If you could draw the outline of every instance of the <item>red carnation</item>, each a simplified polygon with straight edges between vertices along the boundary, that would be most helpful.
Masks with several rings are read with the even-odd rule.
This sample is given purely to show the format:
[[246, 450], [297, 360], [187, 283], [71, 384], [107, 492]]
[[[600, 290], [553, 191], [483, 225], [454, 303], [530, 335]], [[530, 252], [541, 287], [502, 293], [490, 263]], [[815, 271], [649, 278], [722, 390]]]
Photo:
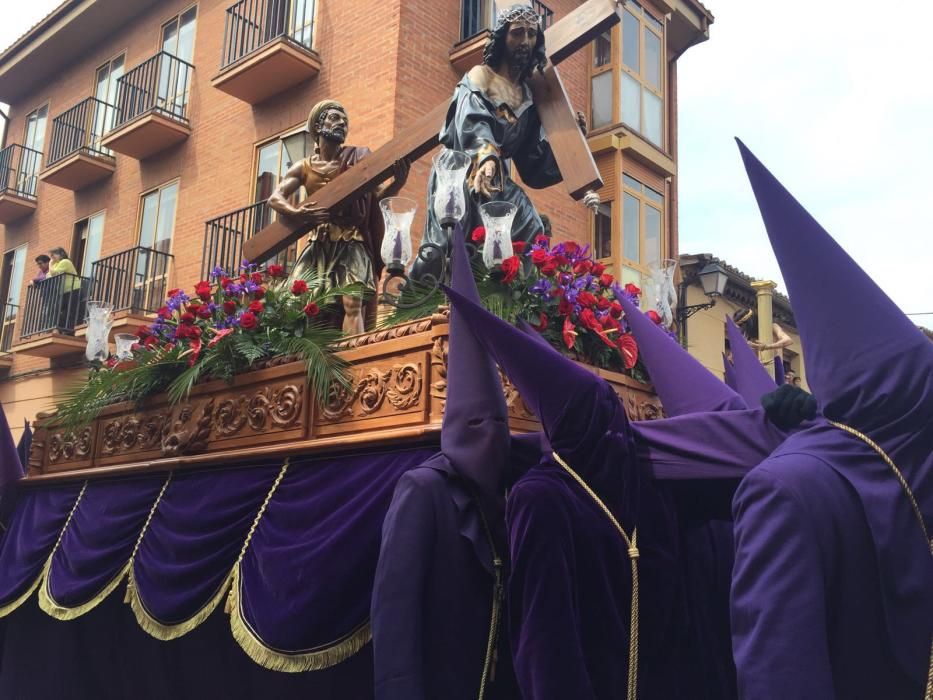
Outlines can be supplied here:
[[563, 316], [567, 316], [571, 314], [573, 310], [573, 306], [567, 299], [562, 299], [558, 306], [558, 314]]
[[516, 277], [520, 268], [520, 259], [514, 255], [502, 261], [501, 266], [504, 275], [502, 279], [503, 284], [510, 284]]
[[568, 350], [573, 349], [576, 335], [575, 328], [569, 317], [565, 317], [564, 320], [562, 330], [562, 338]]
[[611, 303], [609, 299], [605, 297], [599, 297], [597, 301], [597, 309], [601, 311], [605, 311], [611, 308]]
[[552, 259], [545, 263], [541, 268], [541, 274], [548, 277], [552, 277], [556, 274], [557, 268], [557, 263]]
[[200, 310], [201, 306], [199, 303], [194, 302], [190, 303], [186, 306], [186, 311], [195, 314]]
[[631, 369], [636, 364], [638, 357], [638, 347], [634, 338], [630, 332], [619, 337], [617, 342], [617, 346], [623, 358], [623, 364], [626, 369]]
[[276, 278], [284, 276], [284, 267], [281, 265], [273, 264], [268, 266], [268, 273], [271, 277]]
[[250, 277], [252, 281], [256, 284], [261, 284], [263, 281], [263, 275], [259, 272], [253, 272]]
[[548, 325], [548, 320], [546, 315], [544, 312], [540, 312], [539, 317], [539, 322], [537, 325], [531, 324], [533, 328], [534, 328], [540, 332], [542, 332], [547, 329]]
[[255, 314], [259, 314], [264, 310], [264, 306], [261, 302], [257, 300], [250, 303], [248, 307], [249, 311]]
[[599, 280], [602, 287], [608, 288], [614, 283], [614, 278], [611, 274], [605, 273], [600, 276]]
[[631, 295], [638, 295], [642, 292], [639, 287], [632, 283], [627, 283], [624, 288], [626, 292]]
[[210, 283], [206, 281], [200, 281], [195, 287], [195, 292], [198, 297], [205, 301], [211, 300], [212, 295], [212, 289]]
[[596, 300], [595, 296], [591, 293], [587, 291], [581, 291], [577, 296], [577, 303], [585, 307], [591, 307], [596, 304]]
[[610, 305], [610, 315], [614, 318], [619, 319], [622, 315], [623, 310], [621, 304], [617, 301], [612, 301]]
[[478, 226], [472, 231], [471, 235], [471, 239], [474, 243], [481, 244], [485, 241], [486, 231], [484, 226]]
[[266, 290], [262, 287], [258, 287], [253, 293], [254, 299], [261, 299], [265, 296]]
[[546, 251], [542, 249], [534, 249], [531, 254], [531, 260], [534, 265], [540, 268], [542, 266], [547, 262], [549, 257]]
[[167, 294], [168, 294], [168, 298], [173, 298], [179, 294], [180, 294], [182, 290], [178, 288], [174, 288], [170, 290], [169, 290]]
[[304, 307], [303, 311], [308, 318], [317, 316], [320, 312], [319, 306], [314, 302], [310, 302]]
[[585, 259], [576, 263], [573, 268], [574, 273], [578, 275], [582, 275], [588, 273], [592, 268], [592, 263], [589, 259]]
[[302, 279], [298, 279], [293, 282], [291, 287], [291, 291], [293, 295], [300, 295], [308, 291], [308, 286], [306, 282]]
[[205, 319], [209, 319], [213, 316], [211, 309], [207, 306], [202, 306], [197, 314], [198, 318]]
[[516, 254], [522, 254], [525, 250], [527, 245], [525, 241], [514, 241], [513, 244], [513, 252]]
[[223, 303], [223, 308], [224, 312], [228, 315], [232, 315], [236, 312], [237, 306], [235, 302], [229, 300], [224, 302]]
[[157, 315], [164, 319], [168, 319], [172, 317], [172, 313], [167, 307], [163, 306], [157, 311]]
[[254, 328], [258, 325], [258, 321], [257, 316], [248, 311], [243, 313], [240, 317], [240, 327], [245, 330], [249, 330]]
[[601, 263], [597, 262], [592, 266], [591, 272], [594, 276], [598, 277], [602, 275], [605, 270], [605, 266]]
[[180, 319], [183, 324], [189, 325], [193, 324], [196, 318], [194, 314], [189, 312], [184, 312], [186, 313], [181, 314]]
[[659, 314], [653, 309], [650, 310], [645, 313], [651, 321], [657, 325], [661, 324], [662, 320]]

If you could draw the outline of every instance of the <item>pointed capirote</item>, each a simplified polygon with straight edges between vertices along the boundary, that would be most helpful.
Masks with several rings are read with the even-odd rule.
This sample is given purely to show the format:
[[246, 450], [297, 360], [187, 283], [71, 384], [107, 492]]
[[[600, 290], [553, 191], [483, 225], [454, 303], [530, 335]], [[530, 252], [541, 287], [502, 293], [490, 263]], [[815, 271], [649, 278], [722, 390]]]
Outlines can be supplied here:
[[[454, 307], [450, 312], [447, 375], [447, 395], [441, 433], [441, 450], [450, 461], [456, 471], [473, 484], [487, 504], [500, 501], [505, 488], [504, 479], [509, 460], [510, 439], [508, 425], [508, 412], [498, 371], [492, 358], [479, 343], [458, 309]], [[454, 230], [451, 263], [451, 286], [466, 298], [478, 303], [479, 297], [464, 240], [463, 230], [459, 226]]]
[[634, 336], [639, 348], [639, 355], [647, 368], [656, 392], [668, 416], [674, 416], [703, 411], [738, 410], [748, 408], [745, 401], [662, 330], [623, 295], [620, 299], [626, 321]]
[[807, 380], [825, 418], [847, 426], [870, 438], [899, 469], [903, 483], [880, 455], [859, 437], [825, 422], [791, 436], [778, 451], [813, 454], [844, 478], [860, 499], [874, 544], [889, 642], [900, 663], [920, 682], [926, 681], [933, 621], [933, 560], [921, 521], [933, 515], [933, 344], [751, 152], [737, 139], [744, 164], [791, 301], [805, 359]]
[[724, 380], [725, 384], [735, 391], [736, 387], [735, 370], [733, 365], [726, 354], [722, 353], [724, 373]]
[[758, 359], [757, 355], [748, 344], [741, 331], [731, 318], [726, 316], [727, 334], [732, 352], [732, 362], [735, 372], [736, 389], [749, 407], [755, 407], [761, 405], [761, 395], [774, 391], [776, 386], [774, 380]]

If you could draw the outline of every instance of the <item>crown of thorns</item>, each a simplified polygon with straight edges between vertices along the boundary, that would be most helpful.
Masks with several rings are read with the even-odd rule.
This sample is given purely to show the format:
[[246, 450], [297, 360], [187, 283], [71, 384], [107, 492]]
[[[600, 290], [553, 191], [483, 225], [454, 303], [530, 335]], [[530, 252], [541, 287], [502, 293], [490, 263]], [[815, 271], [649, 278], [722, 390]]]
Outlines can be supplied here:
[[499, 11], [497, 18], [497, 25], [501, 26], [508, 23], [514, 23], [531, 24], [538, 27], [540, 23], [540, 18], [533, 8], [527, 6], [515, 6]]

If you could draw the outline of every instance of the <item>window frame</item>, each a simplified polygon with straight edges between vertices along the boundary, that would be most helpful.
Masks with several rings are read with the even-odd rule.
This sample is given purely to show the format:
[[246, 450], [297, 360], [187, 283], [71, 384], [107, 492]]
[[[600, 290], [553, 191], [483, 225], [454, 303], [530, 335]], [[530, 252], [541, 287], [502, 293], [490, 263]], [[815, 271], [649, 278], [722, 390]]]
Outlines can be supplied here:
[[106, 224], [106, 208], [104, 208], [89, 214], [73, 222], [72, 231], [72, 242], [70, 250], [73, 262], [80, 262], [80, 265], [75, 264], [76, 270], [79, 276], [84, 277], [91, 278], [93, 271], [93, 264], [104, 256], [98, 255], [98, 259], [91, 263], [87, 275], [83, 274], [83, 269], [86, 264], [87, 249], [86, 244], [81, 247], [81, 255], [79, 261], [77, 253], [79, 240], [78, 235], [78, 226], [86, 221], [87, 224], [85, 241], [89, 239], [90, 227], [91, 220], [97, 217], [103, 217], [103, 221], [101, 231], [101, 248], [103, 243], [104, 231]]
[[145, 198], [150, 195], [158, 193], [159, 195], [155, 217], [155, 225], [157, 231], [161, 206], [161, 191], [173, 185], [177, 185], [176, 204], [172, 224], [172, 234], [169, 239], [170, 243], [169, 248], [166, 254], [172, 255], [174, 243], [175, 226], [177, 221], [178, 208], [178, 204], [180, 200], [180, 177], [176, 177], [161, 184], [141, 192], [138, 199], [136, 229], [136, 247], [143, 247], [155, 250], [154, 245], [156, 241], [154, 232], [152, 244], [147, 246], [142, 246], [141, 237], [142, 232], [141, 228], [144, 209], [143, 203]]
[[[619, 90], [619, 122], [632, 129], [649, 143], [666, 152], [667, 144], [667, 121], [666, 96], [667, 74], [666, 47], [666, 21], [658, 18], [642, 4], [634, 0], [629, 0], [624, 4], [623, 12], [629, 12], [639, 23], [639, 45], [638, 49], [639, 61], [639, 71], [635, 72], [620, 59]], [[628, 75], [640, 85], [639, 105], [640, 113], [638, 126], [626, 122], [623, 117], [621, 99], [621, 85], [624, 75]], [[652, 87], [645, 76], [647, 65], [647, 54], [644, 36], [648, 30], [658, 38], [660, 45], [660, 85], [656, 88]], [[650, 92], [661, 101], [660, 143], [656, 143], [647, 134], [646, 125], [645, 90]], [[646, 15], [662, 26], [660, 31], [645, 19]], [[623, 50], [622, 43], [624, 39], [620, 28], [619, 45], [621, 55]], [[620, 26], [624, 24], [624, 15]]]
[[[21, 181], [16, 184], [17, 188], [22, 192], [29, 192], [34, 198], [38, 193], [38, 175], [43, 170], [49, 133], [51, 108], [51, 101], [47, 99], [25, 115], [23, 122], [22, 138], [20, 142], [21, 147], [37, 151], [39, 155], [35, 164], [35, 171], [27, 175], [21, 161], [19, 177]], [[42, 149], [36, 149], [33, 144], [26, 144], [29, 127], [30, 117], [45, 109], [44, 124], [41, 135]], [[23, 180], [27, 177], [32, 180], [31, 187], [25, 186]], [[24, 151], [20, 158], [25, 158]]]
[[597, 260], [602, 263], [608, 268], [612, 266], [615, 260], [615, 238], [614, 234], [615, 228], [614, 224], [616, 213], [615, 198], [600, 200], [600, 206], [609, 206], [609, 229], [610, 233], [609, 244], [609, 255], [602, 257], [598, 257], [598, 212], [590, 212], [590, 226], [593, 256]]
[[[607, 128], [619, 122], [618, 116], [619, 100], [619, 81], [615, 79], [617, 65], [620, 60], [618, 51], [616, 47], [618, 43], [617, 35], [619, 31], [615, 26], [603, 34], [609, 33], [610, 51], [610, 58], [609, 62], [600, 66], [596, 66], [596, 39], [590, 42], [589, 61], [588, 117], [590, 129], [594, 131]], [[611, 87], [610, 102], [610, 118], [607, 124], [595, 125], [593, 121], [593, 85], [595, 78], [607, 73], [611, 74], [610, 83]]]
[[[629, 268], [638, 272], [643, 275], [648, 274], [650, 264], [642, 262], [646, 248], [646, 206], [658, 212], [660, 222], [659, 241], [659, 263], [666, 259], [667, 237], [666, 226], [667, 194], [647, 185], [623, 170], [621, 180], [621, 189], [623, 202], [621, 215], [619, 260], [620, 264], [620, 280], [623, 268]], [[626, 193], [639, 201], [638, 223], [639, 227], [638, 236], [638, 244], [639, 260], [635, 261], [625, 257], [625, 229], [624, 202]], [[662, 202], [658, 202], [645, 192], [646, 189], [660, 195]], [[628, 179], [640, 184], [640, 190], [629, 184]]]
[[[185, 7], [161, 23], [160, 26], [158, 51], [167, 53], [179, 59], [190, 63], [194, 66], [194, 57], [197, 40], [198, 19], [200, 18], [200, 12], [199, 3], [195, 2]], [[176, 35], [176, 52], [179, 35], [180, 23], [181, 17], [193, 9], [195, 10], [194, 27], [192, 38], [191, 60], [182, 58], [175, 53], [168, 51], [163, 48], [164, 42], [164, 30], [170, 24], [175, 22], [177, 26]]]

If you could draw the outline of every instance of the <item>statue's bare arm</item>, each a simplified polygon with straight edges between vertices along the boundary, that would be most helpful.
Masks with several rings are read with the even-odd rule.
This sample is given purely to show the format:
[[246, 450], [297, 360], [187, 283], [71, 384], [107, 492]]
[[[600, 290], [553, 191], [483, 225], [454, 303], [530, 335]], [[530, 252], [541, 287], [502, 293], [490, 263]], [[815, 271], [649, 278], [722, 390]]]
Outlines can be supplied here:
[[307, 201], [297, 206], [292, 205], [289, 200], [300, 187], [303, 167], [303, 162], [299, 161], [291, 166], [270, 197], [268, 203], [273, 210], [281, 214], [298, 218], [313, 227], [330, 221], [330, 213], [326, 208], [318, 207], [315, 201]]

